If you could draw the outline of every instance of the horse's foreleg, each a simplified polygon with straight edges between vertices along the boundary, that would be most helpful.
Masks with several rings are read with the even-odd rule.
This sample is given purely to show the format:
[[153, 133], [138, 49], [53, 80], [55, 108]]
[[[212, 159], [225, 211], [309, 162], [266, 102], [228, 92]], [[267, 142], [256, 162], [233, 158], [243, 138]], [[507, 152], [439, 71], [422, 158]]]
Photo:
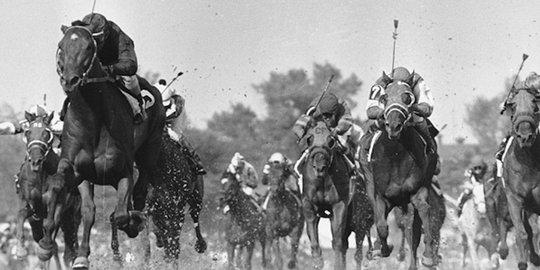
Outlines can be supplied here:
[[432, 223], [430, 219], [430, 206], [427, 201], [429, 191], [426, 187], [422, 187], [412, 198], [413, 205], [417, 210], [424, 228], [424, 240], [425, 246], [422, 260], [422, 264], [427, 267], [430, 267], [435, 265], [438, 260], [434, 258], [438, 254], [434, 254], [433, 249], [434, 242], [432, 232], [433, 232]]
[[356, 264], [356, 268], [357, 270], [361, 270], [362, 269], [363, 251], [363, 240], [365, 236], [365, 232], [363, 231], [356, 231], [355, 234], [356, 250], [354, 258], [355, 258]]
[[510, 227], [507, 221], [502, 218], [501, 219], [499, 223], [498, 222], [499, 240], [497, 250], [501, 258], [501, 259], [505, 260], [507, 257], [509, 253], [509, 249], [507, 243], [507, 233]]
[[244, 269], [249, 270], [253, 269], [252, 268], [252, 258], [255, 245], [255, 242], [249, 242], [246, 246], [246, 255], [244, 263]]
[[387, 240], [389, 233], [387, 221], [386, 219], [389, 211], [385, 201], [379, 196], [375, 196], [374, 214], [376, 225], [377, 231], [379, 238], [381, 251], [375, 251], [375, 254], [384, 257], [388, 257], [391, 253], [393, 249], [393, 245], [388, 245]]
[[117, 186], [117, 203], [116, 207], [114, 211], [114, 218], [115, 222], [119, 228], [127, 233], [130, 238], [136, 237], [135, 233], [131, 231], [130, 226], [130, 216], [128, 210], [128, 206], [130, 205], [130, 201], [132, 197], [134, 186], [133, 178], [130, 170], [127, 176], [120, 179]]
[[81, 199], [82, 203], [81, 209], [83, 222], [83, 238], [80, 246], [77, 253], [77, 257], [73, 264], [73, 269], [89, 269], [89, 264], [88, 257], [90, 253], [90, 237], [91, 229], [95, 221], [95, 205], [93, 200], [94, 198], [94, 186], [90, 182], [85, 180], [79, 186], [79, 191], [81, 195]]
[[332, 247], [334, 251], [335, 262], [334, 263], [334, 269], [345, 269], [345, 258], [347, 246], [344, 242], [344, 238], [347, 219], [347, 206], [345, 201], [341, 201], [336, 204], [334, 204], [332, 209], [333, 215], [331, 219], [332, 239]]
[[525, 213], [524, 223], [524, 227], [527, 233], [527, 240], [529, 252], [529, 259], [531, 263], [536, 266], [540, 266], [540, 258], [537, 253], [535, 249], [534, 238], [533, 232], [530, 223], [530, 215], [528, 212], [526, 215]]
[[303, 205], [303, 209], [304, 215], [306, 219], [306, 228], [308, 236], [310, 240], [311, 248], [311, 252], [313, 260], [314, 268], [317, 269], [323, 269], [324, 263], [322, 256], [322, 251], [319, 245], [318, 226], [319, 221], [320, 217], [316, 215], [314, 208], [311, 202], [304, 196]]
[[113, 260], [121, 266], [122, 262], [122, 256], [119, 250], [118, 229], [117, 225], [114, 221], [114, 211], [110, 216], [109, 221], [110, 219], [111, 229], [111, 248], [113, 251]]
[[42, 250], [39, 256], [40, 260], [49, 260], [54, 253], [56, 248], [56, 244], [53, 238], [54, 232], [59, 225], [60, 219], [60, 212], [56, 211], [59, 206], [59, 211], [63, 210], [60, 205], [57, 207], [58, 196], [63, 187], [63, 179], [60, 179], [58, 173], [50, 179], [49, 188], [47, 192], [42, 196], [43, 201], [45, 201], [47, 209], [47, 217], [43, 220], [44, 237], [39, 241], [39, 245]]
[[236, 248], [234, 243], [228, 242], [227, 245], [227, 250], [228, 268], [230, 270], [234, 270], [235, 266], [234, 264], [235, 248]]
[[514, 230], [518, 255], [518, 267], [520, 270], [527, 269], [527, 233], [524, 226], [524, 219], [522, 214], [523, 204], [523, 199], [515, 194], [509, 190], [505, 191], [508, 203], [508, 207], [511, 218], [514, 225]]
[[200, 183], [196, 186], [188, 200], [189, 206], [190, 215], [192, 218], [194, 227], [196, 234], [197, 240], [195, 246], [195, 250], [199, 253], [203, 253], [206, 251], [207, 245], [205, 240], [201, 233], [200, 228], [199, 219], [200, 213], [202, 209], [202, 200], [203, 198], [201, 192], [201, 188], [197, 186], [202, 186], [203, 184], [201, 179]]
[[17, 259], [22, 260], [22, 259], [27, 257], [28, 255], [28, 251], [25, 246], [24, 223], [26, 219], [32, 215], [32, 212], [24, 200], [21, 200], [21, 205], [24, 205], [18, 212], [17, 218], [16, 237], [17, 240], [16, 251], [15, 255]]
[[398, 254], [398, 261], [404, 261], [406, 256], [405, 251], [406, 230], [406, 226], [411, 226], [410, 221], [402, 210], [398, 208], [397, 207], [394, 211], [394, 215], [395, 215], [398, 226], [401, 232], [401, 242]]
[[[304, 223], [304, 219], [302, 215], [292, 232], [291, 235], [291, 248], [290, 259], [288, 263], [288, 268], [293, 270], [296, 266], [297, 262], [297, 257], [299, 246], [300, 239], [303, 232]], [[301, 211], [301, 208], [297, 210]]]
[[406, 224], [405, 227], [405, 233], [407, 236], [410, 248], [410, 263], [409, 270], [417, 269], [417, 250], [420, 243], [421, 236], [422, 232], [422, 224], [421, 219], [416, 209], [409, 207], [409, 216], [405, 217]]
[[283, 267], [283, 261], [280, 246], [280, 241], [279, 237], [275, 237], [273, 241], [269, 242], [270, 246], [269, 249], [272, 248], [275, 260], [274, 261], [275, 263], [273, 264], [276, 269], [281, 270]]

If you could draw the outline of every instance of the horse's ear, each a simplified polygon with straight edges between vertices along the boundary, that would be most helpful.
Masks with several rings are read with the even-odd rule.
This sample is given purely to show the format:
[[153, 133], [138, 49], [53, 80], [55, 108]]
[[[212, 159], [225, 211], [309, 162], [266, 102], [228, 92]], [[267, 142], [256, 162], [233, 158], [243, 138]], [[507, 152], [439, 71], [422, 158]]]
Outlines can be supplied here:
[[50, 125], [52, 121], [52, 120], [54, 117], [54, 111], [53, 111], [46, 117], [45, 117], [44, 121], [46, 125]]
[[69, 27], [65, 25], [62, 25], [61, 28], [62, 33], [65, 34], [67, 30]]
[[413, 70], [410, 75], [405, 82], [412, 87], [414, 82], [415, 75], [415, 71]]
[[36, 116], [35, 118], [35, 115], [26, 111], [25, 112], [25, 118], [29, 123], [35, 120]]
[[385, 85], [386, 85], [392, 82], [392, 78], [390, 78], [383, 70], [382, 76], [382, 80]]

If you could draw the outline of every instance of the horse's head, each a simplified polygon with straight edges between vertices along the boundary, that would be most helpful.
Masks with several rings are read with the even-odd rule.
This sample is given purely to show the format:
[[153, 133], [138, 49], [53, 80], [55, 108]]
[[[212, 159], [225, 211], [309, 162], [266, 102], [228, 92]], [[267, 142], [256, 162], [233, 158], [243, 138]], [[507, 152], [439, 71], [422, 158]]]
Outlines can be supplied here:
[[385, 126], [389, 139], [399, 139], [404, 126], [411, 116], [410, 111], [410, 106], [414, 104], [416, 100], [411, 86], [414, 78], [414, 70], [413, 73], [405, 79], [392, 79], [383, 72], [383, 79], [387, 84], [384, 94], [380, 96], [380, 103], [384, 105], [384, 110]]
[[62, 26], [62, 30], [64, 35], [59, 43], [56, 57], [57, 59], [57, 72], [60, 77], [60, 82], [65, 92], [70, 93], [85, 83], [88, 78], [90, 72], [94, 66], [100, 66], [95, 62], [100, 60], [97, 59], [97, 46], [90, 30], [83, 26]]
[[26, 119], [29, 123], [29, 127], [24, 131], [24, 139], [26, 143], [26, 158], [33, 172], [38, 172], [41, 168], [42, 164], [52, 147], [52, 144], [54, 137], [53, 133], [49, 127], [54, 114], [52, 113], [47, 116], [36, 116], [33, 114], [26, 112], [25, 115]]
[[309, 148], [310, 153], [307, 166], [312, 166], [316, 173], [316, 177], [324, 177], [327, 173], [333, 158], [332, 152], [338, 143], [336, 138], [330, 134], [331, 132], [323, 121], [319, 121], [307, 131], [306, 136], [306, 141]]
[[276, 162], [272, 162], [272, 163], [267, 164], [268, 172], [267, 177], [268, 181], [267, 185], [271, 191], [284, 190], [285, 188], [285, 183], [290, 174], [290, 173], [286, 164]]
[[236, 174], [232, 173], [233, 172], [226, 171], [222, 176], [221, 180], [223, 197], [221, 202], [225, 204], [238, 195], [241, 191], [241, 185], [239, 181], [236, 177]]
[[538, 125], [540, 119], [539, 108], [536, 102], [536, 90], [520, 89], [511, 100], [507, 102], [506, 109], [509, 113], [511, 118], [514, 136], [515, 136], [520, 147], [531, 147], [536, 138]]

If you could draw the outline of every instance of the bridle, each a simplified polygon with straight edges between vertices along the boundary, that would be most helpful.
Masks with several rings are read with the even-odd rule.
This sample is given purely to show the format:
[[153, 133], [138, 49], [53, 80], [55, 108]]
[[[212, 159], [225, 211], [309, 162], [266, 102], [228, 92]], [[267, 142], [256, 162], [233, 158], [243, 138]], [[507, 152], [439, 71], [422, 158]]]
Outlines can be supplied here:
[[[114, 81], [114, 79], [109, 76], [93, 78], [88, 78], [89, 74], [93, 67], [97, 56], [97, 43], [94, 37], [98, 36], [103, 34], [103, 31], [93, 34], [88, 28], [81, 26], [71, 26], [66, 30], [66, 34], [71, 29], [82, 29], [88, 33], [91, 37], [94, 47], [93, 54], [90, 63], [86, 69], [83, 73], [81, 79], [71, 87], [74, 88], [82, 86], [88, 83], [94, 83], [99, 82]], [[60, 77], [63, 79], [63, 74], [59, 66], [57, 60], [57, 71]], [[58, 47], [57, 52], [57, 59], [61, 51], [62, 51], [60, 47]]]
[[[410, 119], [412, 115], [409, 111], [410, 106], [411, 106], [415, 103], [416, 99], [414, 95], [411, 91], [408, 90], [404, 92], [410, 96], [411, 100], [409, 104], [404, 105], [397, 102], [395, 102], [386, 107], [384, 111], [384, 118], [387, 119], [391, 112], [397, 112], [402, 115], [405, 120], [404, 122], [406, 122]], [[409, 89], [411, 89], [411, 87], [408, 83], [401, 81], [396, 81], [391, 83], [390, 82], [387, 87], [395, 83], [399, 85], [404, 85]]]
[[[43, 157], [40, 159], [42, 160], [47, 156], [49, 152], [52, 148], [52, 143], [54, 139], [54, 135], [51, 129], [47, 127], [45, 127], [45, 131], [49, 134], [49, 140], [45, 141], [39, 139], [33, 140], [27, 143], [26, 154], [28, 158], [30, 155], [30, 151], [35, 148], [38, 148], [44, 152]], [[35, 122], [30, 124], [30, 127], [35, 127], [42, 128], [44, 124], [40, 122]]]

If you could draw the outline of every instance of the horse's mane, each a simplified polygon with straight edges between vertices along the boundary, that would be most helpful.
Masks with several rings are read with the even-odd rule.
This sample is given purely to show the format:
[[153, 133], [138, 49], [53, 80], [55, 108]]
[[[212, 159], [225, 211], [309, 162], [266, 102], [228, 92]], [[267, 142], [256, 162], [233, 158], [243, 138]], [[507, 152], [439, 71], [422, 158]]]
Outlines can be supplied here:
[[75, 20], [77, 21], [73, 21], [71, 24], [71, 26], [80, 26], [87, 27], [88, 25], [88, 24], [80, 20]]

